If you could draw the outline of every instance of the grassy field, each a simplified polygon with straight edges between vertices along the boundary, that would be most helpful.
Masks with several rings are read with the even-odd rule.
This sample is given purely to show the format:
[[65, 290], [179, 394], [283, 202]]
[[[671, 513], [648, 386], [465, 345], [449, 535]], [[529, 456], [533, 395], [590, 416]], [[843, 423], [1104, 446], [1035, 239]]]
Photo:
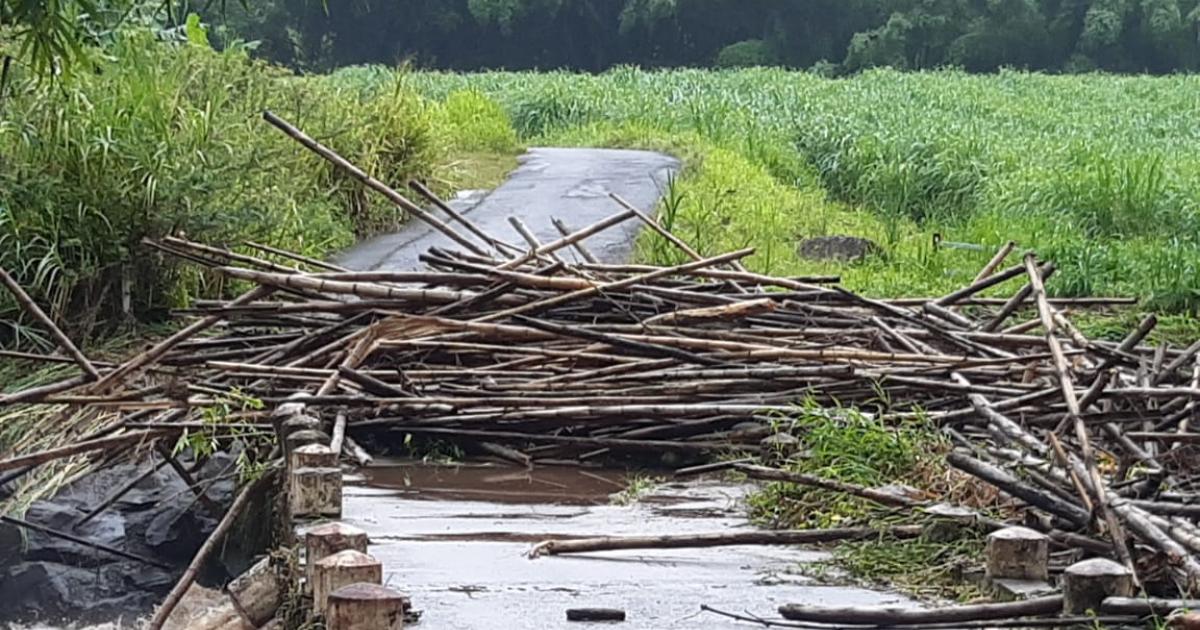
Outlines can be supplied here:
[[[1059, 264], [1049, 289], [1058, 296], [1131, 294], [1146, 298], [1149, 309], [1194, 314], [1200, 306], [1200, 120], [1194, 114], [1200, 77], [1048, 76], [1010, 72], [980, 77], [953, 72], [919, 73], [875, 71], [839, 81], [781, 69], [649, 72], [624, 68], [596, 76], [559, 73], [414, 74], [409, 78], [417, 91], [437, 101], [473, 92], [503, 105], [523, 143], [639, 147], [669, 150], [687, 159], [688, 170], [669, 192], [666, 217], [677, 231], [705, 253], [753, 244], [760, 249], [751, 266], [778, 273], [838, 272], [850, 287], [878, 295], [935, 294], [969, 281], [990, 253], [933, 248], [932, 234], [992, 250], [1011, 238]], [[794, 251], [798, 239], [825, 234], [850, 234], [872, 238], [886, 253], [862, 265], [833, 265], [802, 260]], [[379, 68], [351, 68], [336, 73], [331, 80], [364, 86], [379, 84], [391, 73]], [[669, 259], [675, 254], [647, 239], [641, 251], [646, 258]]]

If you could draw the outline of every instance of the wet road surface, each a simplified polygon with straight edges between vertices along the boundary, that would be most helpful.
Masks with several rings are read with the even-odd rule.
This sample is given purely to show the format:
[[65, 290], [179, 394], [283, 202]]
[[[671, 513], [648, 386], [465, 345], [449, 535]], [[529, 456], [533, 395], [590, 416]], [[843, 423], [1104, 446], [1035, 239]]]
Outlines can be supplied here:
[[798, 565], [825, 557], [823, 553], [794, 547], [738, 546], [699, 549], [635, 550], [530, 558], [525, 555], [535, 543], [551, 538], [718, 532], [750, 528], [743, 502], [747, 487], [713, 479], [664, 484], [629, 505], [613, 504], [609, 496], [625, 487], [624, 473], [566, 468], [459, 467], [435, 468], [415, 464], [371, 466], [346, 480], [343, 520], [369, 531], [371, 553], [384, 564], [385, 583], [410, 594], [423, 616], [418, 627], [434, 630], [501, 628], [515, 630], [581, 627], [565, 620], [565, 610], [578, 607], [609, 607], [627, 610], [627, 621], [617, 627], [640, 630], [684, 628], [744, 628], [748, 626], [700, 611], [701, 603], [725, 610], [773, 616], [779, 604], [876, 605], [903, 603], [901, 596], [855, 588], [823, 586], [795, 572]]
[[[520, 158], [520, 165], [501, 186], [485, 195], [467, 195], [451, 205], [488, 234], [524, 249], [526, 243], [507, 220], [514, 215], [527, 225], [540, 242], [546, 243], [562, 236], [550, 221], [558, 217], [572, 229], [579, 229], [623, 210], [608, 194], [615, 193], [639, 209], [652, 214], [669, 175], [678, 169], [679, 161], [666, 155], [643, 151], [598, 149], [532, 148]], [[422, 268], [418, 257], [432, 246], [462, 249], [447, 237], [417, 219], [399, 231], [363, 241], [335, 259], [338, 264], [356, 270], [407, 270]], [[603, 262], [624, 262], [629, 259], [639, 227], [637, 220], [633, 219], [585, 239], [584, 244]], [[568, 248], [558, 252], [566, 261], [575, 260], [575, 252]], [[440, 218], [447, 219], [444, 214], [434, 211]], [[455, 223], [458, 232], [467, 232]]]

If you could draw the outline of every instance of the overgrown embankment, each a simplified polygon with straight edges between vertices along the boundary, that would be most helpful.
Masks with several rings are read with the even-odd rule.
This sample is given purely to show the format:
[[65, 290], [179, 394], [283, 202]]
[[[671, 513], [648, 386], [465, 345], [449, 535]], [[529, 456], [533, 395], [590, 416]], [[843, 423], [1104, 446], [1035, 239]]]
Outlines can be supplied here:
[[[28, 76], [19, 62], [12, 67], [0, 128], [0, 260], [58, 322], [70, 322], [73, 334], [84, 335], [127, 318], [153, 319], [191, 299], [220, 295], [226, 288], [214, 277], [178, 266], [141, 244], [143, 239], [178, 233], [219, 246], [242, 247], [248, 240], [321, 257], [361, 236], [391, 228], [406, 218], [399, 211], [267, 128], [258, 115], [266, 108], [280, 113], [382, 180], [401, 186], [411, 178], [426, 180], [443, 190], [464, 176], [463, 157], [516, 154], [516, 139], [499, 107], [471, 94], [454, 95], [439, 104], [415, 94], [404, 75], [392, 74], [369, 91], [322, 77], [297, 77], [252, 58], [240, 47], [216, 52], [203, 43], [168, 44], [145, 32], [117, 36], [115, 44], [92, 55], [95, 64], [52, 79]], [[6, 294], [0, 296], [0, 343], [38, 341], [37, 327], [28, 327]], [[507, 131], [485, 137], [477, 130], [489, 124]], [[489, 164], [495, 160], [475, 159], [468, 163]]]

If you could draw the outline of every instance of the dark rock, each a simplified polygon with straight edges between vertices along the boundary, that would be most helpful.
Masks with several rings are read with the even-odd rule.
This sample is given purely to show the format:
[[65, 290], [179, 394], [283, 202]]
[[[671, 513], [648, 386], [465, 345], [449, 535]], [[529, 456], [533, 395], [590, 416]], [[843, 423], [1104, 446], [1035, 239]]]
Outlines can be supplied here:
[[874, 242], [864, 238], [840, 235], [833, 235], [813, 238], [802, 241], [797, 249], [801, 256], [813, 260], [854, 261], [860, 261], [871, 255], [881, 253], [882, 249]]
[[231, 535], [227, 536], [216, 559], [229, 577], [241, 575], [257, 561], [264, 550], [274, 546], [276, 533], [274, 530], [275, 516], [280, 507], [278, 500], [282, 498], [282, 493], [277, 493], [274, 486], [267, 484], [257, 489], [257, 494], [251, 496], [248, 506], [234, 522]]
[[208, 533], [215, 525], [212, 520], [201, 516], [187, 505], [168, 505], [159, 510], [147, 526], [144, 535], [145, 541], [156, 557], [182, 562], [187, 562], [201, 546]]
[[20, 529], [13, 525], [6, 523], [0, 523], [0, 567], [7, 566], [17, 561], [21, 556], [25, 547], [25, 539]]
[[5, 568], [0, 574], [0, 599], [3, 603], [3, 616], [9, 619], [52, 621], [67, 619], [85, 623], [122, 618], [128, 619], [152, 608], [161, 597], [163, 589], [147, 590], [130, 581], [128, 576], [138, 576], [139, 580], [146, 582], [150, 576], [156, 576], [158, 583], [165, 583], [168, 589], [174, 577], [161, 570], [138, 563], [120, 562], [89, 569], [48, 562], [23, 562]]
[[[24, 515], [31, 522], [174, 566], [167, 571], [38, 532], [24, 531], [0, 523], [0, 628], [7, 621], [57, 621], [61, 619], [87, 623], [133, 619], [151, 609], [170, 588], [217, 523], [171, 467], [164, 466], [142, 480], [106, 510], [78, 528], [72, 528], [77, 521], [133, 479], [140, 477], [153, 462], [117, 464], [90, 474], [58, 492], [52, 499], [35, 502]], [[270, 495], [264, 495], [258, 502], [268, 509], [253, 511], [254, 519], [236, 528], [220, 562], [212, 562], [201, 575], [201, 582], [210, 583], [230, 577], [227, 570], [244, 566], [252, 555], [262, 553], [267, 539], [261, 530], [270, 530]], [[207, 460], [192, 473], [211, 499], [223, 506], [230, 504], [235, 484], [236, 454], [217, 454]], [[176, 458], [190, 470], [196, 461], [184, 453]]]
[[[123, 548], [126, 537], [125, 520], [119, 513], [103, 513], [80, 527], [72, 529], [72, 525], [85, 513], [80, 509], [54, 500], [35, 502], [26, 513], [24, 518], [29, 522], [74, 535], [92, 542], [116, 548]], [[29, 531], [27, 535], [27, 546], [24, 556], [26, 560], [41, 560], [59, 562], [81, 567], [93, 567], [113, 562], [113, 557], [92, 547], [37, 531]]]

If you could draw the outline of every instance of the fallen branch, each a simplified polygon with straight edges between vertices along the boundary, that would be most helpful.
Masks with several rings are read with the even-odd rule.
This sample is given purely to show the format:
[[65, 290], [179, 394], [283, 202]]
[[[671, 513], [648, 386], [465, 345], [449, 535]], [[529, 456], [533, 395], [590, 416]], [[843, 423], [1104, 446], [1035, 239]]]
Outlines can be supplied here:
[[905, 525], [880, 529], [866, 527], [800, 530], [790, 531], [757, 531], [655, 536], [607, 537], [567, 540], [550, 540], [539, 543], [528, 552], [530, 559], [545, 555], [638, 549], [692, 548], [740, 545], [799, 545], [872, 539], [881, 537], [914, 538], [922, 534], [922, 526]]

